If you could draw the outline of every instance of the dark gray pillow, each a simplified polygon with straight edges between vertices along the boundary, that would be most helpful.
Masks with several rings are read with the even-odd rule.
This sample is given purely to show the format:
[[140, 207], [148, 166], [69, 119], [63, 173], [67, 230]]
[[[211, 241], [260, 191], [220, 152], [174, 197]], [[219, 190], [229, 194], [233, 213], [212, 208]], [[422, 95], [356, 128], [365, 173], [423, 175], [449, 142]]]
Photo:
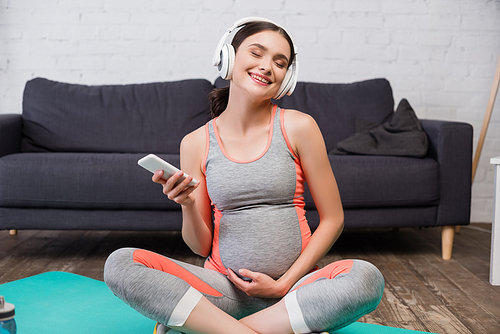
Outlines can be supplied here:
[[330, 152], [334, 154], [352, 154], [375, 155], [403, 156], [414, 157], [423, 157], [427, 155], [428, 145], [427, 135], [423, 130], [422, 126], [409, 102], [405, 99], [402, 99], [398, 107], [391, 120], [382, 124], [373, 124], [362, 119], [357, 119], [356, 126], [356, 132], [339, 143], [336, 149]]
[[26, 84], [23, 101], [23, 136], [21, 148], [22, 152], [41, 152], [45, 151], [68, 152], [80, 152], [179, 153], [179, 145], [183, 136], [201, 126], [210, 119], [210, 110], [207, 95], [213, 88], [208, 80], [198, 79], [158, 83], [123, 85], [89, 86], [57, 82], [37, 77]]

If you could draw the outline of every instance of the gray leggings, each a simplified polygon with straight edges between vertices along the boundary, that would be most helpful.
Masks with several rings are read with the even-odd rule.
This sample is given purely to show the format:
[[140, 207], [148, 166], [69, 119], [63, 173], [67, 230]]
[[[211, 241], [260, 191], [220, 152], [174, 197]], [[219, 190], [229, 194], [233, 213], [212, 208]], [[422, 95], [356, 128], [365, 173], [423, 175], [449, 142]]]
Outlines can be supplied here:
[[[237, 319], [247, 316], [275, 304], [279, 299], [249, 297], [233, 285], [226, 276], [218, 272], [167, 258], [155, 253], [139, 249], [123, 248], [112, 253], [106, 261], [104, 272], [104, 280], [111, 291], [126, 303], [147, 317], [166, 325], [181, 326], [201, 296], [205, 297], [216, 306]], [[333, 263], [304, 277], [296, 283], [284, 298], [292, 327], [295, 333], [304, 333], [336, 330], [348, 325], [376, 308], [382, 297], [384, 286], [383, 276], [376, 267], [366, 261], [356, 260], [341, 260]]]

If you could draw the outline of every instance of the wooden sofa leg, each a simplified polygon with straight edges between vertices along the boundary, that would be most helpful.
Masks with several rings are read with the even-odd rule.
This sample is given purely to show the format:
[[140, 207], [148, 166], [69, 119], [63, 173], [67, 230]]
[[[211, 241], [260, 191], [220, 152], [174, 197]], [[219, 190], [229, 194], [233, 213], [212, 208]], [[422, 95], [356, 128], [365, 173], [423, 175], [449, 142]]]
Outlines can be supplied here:
[[10, 235], [12, 236], [17, 235], [18, 231], [14, 229], [11, 229], [9, 232]]
[[451, 258], [453, 246], [454, 237], [455, 231], [455, 227], [453, 226], [443, 226], [442, 229], [442, 256], [443, 260], [450, 260]]

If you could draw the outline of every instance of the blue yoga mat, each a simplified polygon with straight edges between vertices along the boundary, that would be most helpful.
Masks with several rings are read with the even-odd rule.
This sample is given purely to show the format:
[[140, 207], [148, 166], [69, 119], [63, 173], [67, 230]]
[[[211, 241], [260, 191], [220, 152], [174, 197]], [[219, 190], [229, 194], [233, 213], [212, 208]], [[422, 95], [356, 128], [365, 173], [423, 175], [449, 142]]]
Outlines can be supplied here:
[[[47, 333], [56, 334], [78, 333], [107, 334], [122, 334], [126, 333], [143, 334], [152, 334], [155, 322], [143, 316], [135, 311], [113, 295], [103, 282], [74, 274], [62, 272], [49, 272], [0, 285], [0, 295], [3, 295], [8, 302], [16, 305], [16, 320], [19, 334]], [[415, 331], [363, 323], [354, 323], [334, 333], [338, 334], [407, 334], [424, 333]]]

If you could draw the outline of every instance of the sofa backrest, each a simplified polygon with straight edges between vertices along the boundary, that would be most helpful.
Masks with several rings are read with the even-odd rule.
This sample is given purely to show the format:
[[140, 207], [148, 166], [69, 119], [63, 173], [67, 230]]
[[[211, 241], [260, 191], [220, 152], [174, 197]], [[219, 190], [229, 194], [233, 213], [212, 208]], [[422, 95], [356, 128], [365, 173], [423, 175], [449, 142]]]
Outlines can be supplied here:
[[201, 126], [210, 119], [210, 109], [207, 94], [214, 88], [209, 81], [202, 79], [157, 83], [124, 85], [88, 86], [56, 82], [41, 78], [36, 78], [26, 83], [23, 101], [23, 135], [21, 150], [27, 152], [53, 151], [58, 152], [179, 153], [180, 142], [183, 136]]
[[[355, 131], [355, 121], [358, 117], [372, 123], [380, 124], [389, 119], [394, 114], [394, 100], [391, 86], [386, 79], [373, 79], [354, 83], [340, 84], [298, 82], [295, 90], [291, 96], [286, 96], [276, 102], [281, 108], [295, 109], [310, 114], [317, 122], [322, 132], [328, 151], [335, 149], [338, 142], [346, 138]], [[215, 81], [215, 88], [221, 88], [227, 86], [228, 82], [220, 78]]]

